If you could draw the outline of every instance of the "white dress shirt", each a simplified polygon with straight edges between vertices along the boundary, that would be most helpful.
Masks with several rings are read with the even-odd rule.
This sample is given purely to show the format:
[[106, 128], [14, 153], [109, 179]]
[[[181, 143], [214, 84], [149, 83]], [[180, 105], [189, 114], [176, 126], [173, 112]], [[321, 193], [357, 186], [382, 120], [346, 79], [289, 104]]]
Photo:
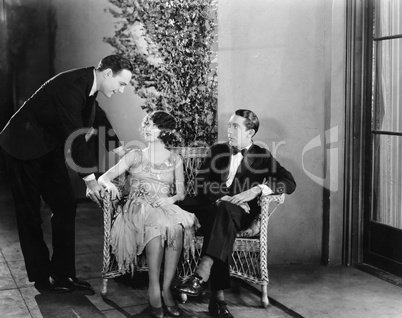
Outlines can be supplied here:
[[[236, 174], [238, 168], [240, 164], [243, 159], [243, 155], [240, 151], [235, 155], [231, 155], [230, 165], [228, 177], [226, 181], [226, 186], [229, 187], [232, 183]], [[273, 193], [272, 189], [265, 184], [258, 185], [261, 189], [263, 195], [268, 195]], [[247, 149], [247, 150], [251, 147], [252, 143], [250, 145], [242, 149]]]
[[[228, 177], [226, 181], [226, 186], [229, 187], [232, 183], [236, 174], [238, 168], [242, 160], [243, 160], [243, 156], [241, 152], [240, 151], [235, 155], [232, 154], [230, 160], [230, 165]], [[246, 147], [242, 149], [244, 149], [248, 150], [251, 146], [253, 144], [251, 144]]]

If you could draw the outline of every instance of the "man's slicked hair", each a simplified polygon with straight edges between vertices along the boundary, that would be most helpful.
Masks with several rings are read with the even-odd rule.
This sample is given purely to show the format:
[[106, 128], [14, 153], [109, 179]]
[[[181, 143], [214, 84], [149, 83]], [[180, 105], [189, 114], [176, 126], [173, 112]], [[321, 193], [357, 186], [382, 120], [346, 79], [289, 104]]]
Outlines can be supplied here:
[[127, 70], [131, 72], [133, 72], [134, 69], [132, 64], [128, 59], [118, 55], [111, 55], [104, 57], [99, 63], [99, 64], [97, 68], [98, 71], [102, 71], [109, 68], [112, 70], [113, 74], [114, 75], [119, 73], [123, 70]]
[[235, 115], [245, 118], [245, 125], [247, 129], [247, 130], [254, 129], [255, 132], [254, 135], [256, 134], [259, 128], [259, 120], [257, 116], [253, 111], [245, 109], [239, 109], [235, 111]]

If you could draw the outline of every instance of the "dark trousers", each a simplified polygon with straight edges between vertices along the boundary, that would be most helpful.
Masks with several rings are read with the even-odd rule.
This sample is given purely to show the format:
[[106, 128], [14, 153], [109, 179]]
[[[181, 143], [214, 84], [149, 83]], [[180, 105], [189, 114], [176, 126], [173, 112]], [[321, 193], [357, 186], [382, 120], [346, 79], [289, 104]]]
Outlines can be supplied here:
[[214, 291], [230, 288], [230, 279], [229, 264], [231, 257], [234, 242], [238, 231], [247, 227], [250, 223], [252, 219], [251, 215], [247, 213], [240, 207], [228, 202], [222, 201], [218, 206], [214, 205], [203, 206], [194, 211], [196, 215], [199, 219], [203, 230], [204, 240], [202, 251], [202, 255], [210, 256], [214, 261], [212, 268], [211, 267], [210, 284], [211, 290]]
[[[3, 151], [6, 162], [6, 167], [8, 174], [9, 182], [14, 199], [20, 243], [28, 275], [29, 281], [38, 281], [46, 279], [51, 275], [62, 277], [71, 277], [76, 276], [75, 269], [75, 228], [76, 202], [62, 150], [54, 150], [39, 159], [25, 161], [14, 158]], [[52, 243], [53, 253], [50, 259], [49, 250], [43, 238], [41, 212], [41, 197], [51, 210]]]

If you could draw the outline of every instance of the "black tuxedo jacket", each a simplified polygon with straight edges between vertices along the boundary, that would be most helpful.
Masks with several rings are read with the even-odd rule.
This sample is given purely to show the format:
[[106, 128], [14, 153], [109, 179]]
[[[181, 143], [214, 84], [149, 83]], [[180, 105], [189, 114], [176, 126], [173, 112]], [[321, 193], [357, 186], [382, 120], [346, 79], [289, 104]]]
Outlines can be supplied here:
[[[70, 70], [57, 75], [43, 84], [22, 106], [13, 116], [0, 134], [0, 146], [13, 157], [23, 160], [30, 160], [40, 158], [56, 148], [64, 149], [65, 143], [74, 132], [77, 136], [71, 146], [71, 154], [76, 164], [82, 167], [96, 167], [96, 159], [89, 146], [85, 141], [85, 131], [77, 134], [80, 129], [94, 125], [95, 111], [102, 112], [96, 101], [96, 96], [89, 96], [94, 80], [94, 67], [87, 68]], [[96, 117], [104, 119], [104, 114]], [[92, 172], [88, 172], [80, 175], [85, 176]]]
[[[196, 181], [197, 193], [200, 199], [207, 203], [212, 204], [225, 195], [234, 195], [240, 193], [260, 184], [264, 183], [272, 189], [275, 194], [285, 193], [290, 194], [295, 190], [296, 184], [292, 174], [287, 170], [273, 157], [269, 151], [254, 144], [249, 148], [240, 164], [230, 188], [226, 186], [226, 181], [229, 173], [231, 153], [229, 143], [214, 144], [210, 149], [207, 157], [200, 169]], [[251, 210], [251, 214], [259, 213], [258, 197], [248, 203]]]

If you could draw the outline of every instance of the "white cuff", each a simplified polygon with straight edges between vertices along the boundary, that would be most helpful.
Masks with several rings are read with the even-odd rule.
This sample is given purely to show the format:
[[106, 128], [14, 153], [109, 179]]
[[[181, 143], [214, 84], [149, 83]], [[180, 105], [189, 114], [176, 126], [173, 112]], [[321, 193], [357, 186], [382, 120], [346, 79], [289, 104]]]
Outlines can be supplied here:
[[83, 176], [83, 180], [87, 182], [92, 180], [96, 179], [94, 174], [89, 174], [91, 175], [88, 175], [84, 177]]
[[270, 188], [265, 184], [259, 184], [261, 185], [257, 185], [259, 186], [261, 190], [261, 194], [265, 196], [265, 195], [269, 195], [273, 193], [272, 189]]

